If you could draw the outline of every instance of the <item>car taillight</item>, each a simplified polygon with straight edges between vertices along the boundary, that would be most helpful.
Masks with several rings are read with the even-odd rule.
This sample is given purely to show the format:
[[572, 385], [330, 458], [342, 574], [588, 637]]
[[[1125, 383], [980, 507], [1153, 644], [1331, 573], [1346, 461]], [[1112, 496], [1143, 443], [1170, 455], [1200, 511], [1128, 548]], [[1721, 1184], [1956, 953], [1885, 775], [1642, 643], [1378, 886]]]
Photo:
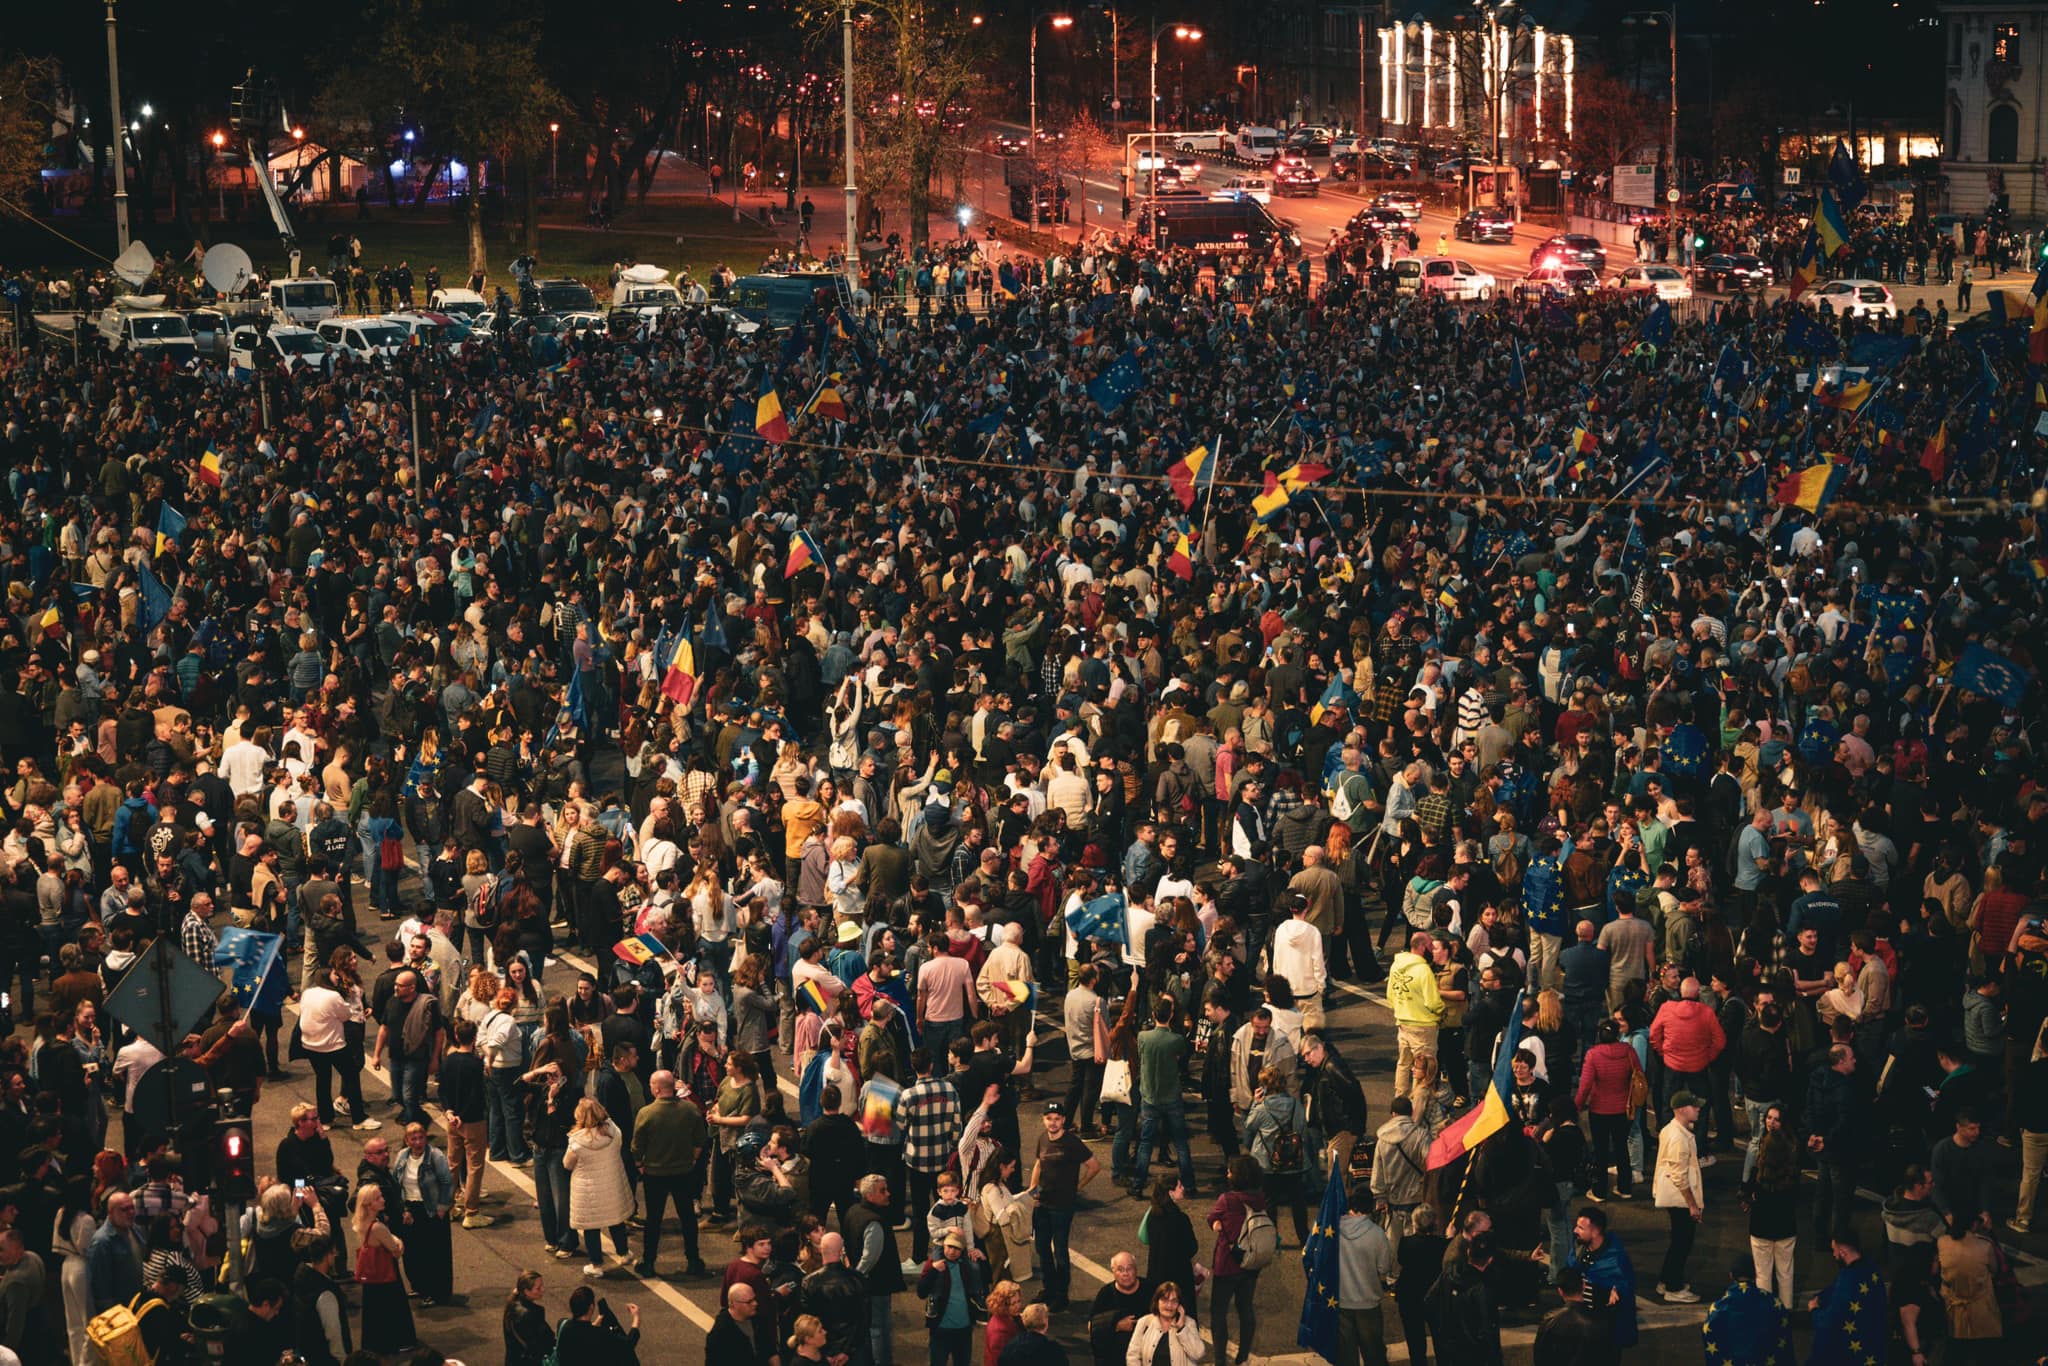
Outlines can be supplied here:
[[1559, 266], [1560, 262], [1556, 256], [1550, 256], [1545, 258], [1542, 264], [1544, 268], [1555, 268]]

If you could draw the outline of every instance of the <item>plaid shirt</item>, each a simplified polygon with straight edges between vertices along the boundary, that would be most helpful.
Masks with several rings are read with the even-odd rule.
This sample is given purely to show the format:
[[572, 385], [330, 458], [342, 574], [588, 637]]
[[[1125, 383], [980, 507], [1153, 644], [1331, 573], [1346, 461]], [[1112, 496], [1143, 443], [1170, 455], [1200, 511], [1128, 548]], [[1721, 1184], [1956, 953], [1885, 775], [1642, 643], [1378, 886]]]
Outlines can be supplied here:
[[217, 935], [207, 923], [188, 911], [182, 922], [180, 931], [182, 948], [188, 957], [211, 972], [214, 968], [213, 955], [217, 942]]
[[964, 1122], [957, 1091], [948, 1079], [926, 1078], [902, 1092], [898, 1102], [897, 1119], [906, 1136], [904, 1159], [906, 1168], [932, 1176], [944, 1169], [955, 1153]]

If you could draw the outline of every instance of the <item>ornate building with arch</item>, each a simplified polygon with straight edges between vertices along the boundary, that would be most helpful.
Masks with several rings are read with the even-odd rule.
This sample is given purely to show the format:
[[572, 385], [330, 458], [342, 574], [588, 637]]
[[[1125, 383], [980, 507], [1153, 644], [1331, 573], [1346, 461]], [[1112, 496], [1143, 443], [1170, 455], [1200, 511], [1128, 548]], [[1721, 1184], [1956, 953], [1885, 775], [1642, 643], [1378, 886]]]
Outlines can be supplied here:
[[1958, 214], [1979, 214], [2003, 200], [2017, 220], [2048, 220], [2048, 90], [2048, 3], [1980, 2], [1941, 5], [1946, 80], [1941, 171], [1946, 183], [1947, 209]]

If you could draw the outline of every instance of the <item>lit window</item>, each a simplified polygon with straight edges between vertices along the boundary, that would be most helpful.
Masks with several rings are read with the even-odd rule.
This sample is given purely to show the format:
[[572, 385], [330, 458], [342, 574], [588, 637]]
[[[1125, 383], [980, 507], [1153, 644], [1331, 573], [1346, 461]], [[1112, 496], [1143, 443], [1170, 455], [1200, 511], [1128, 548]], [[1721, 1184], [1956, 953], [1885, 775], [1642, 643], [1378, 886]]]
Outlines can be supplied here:
[[2013, 24], [1999, 24], [1994, 29], [1994, 39], [1992, 53], [1992, 61], [2000, 63], [2017, 62], [2019, 52], [2019, 27]]

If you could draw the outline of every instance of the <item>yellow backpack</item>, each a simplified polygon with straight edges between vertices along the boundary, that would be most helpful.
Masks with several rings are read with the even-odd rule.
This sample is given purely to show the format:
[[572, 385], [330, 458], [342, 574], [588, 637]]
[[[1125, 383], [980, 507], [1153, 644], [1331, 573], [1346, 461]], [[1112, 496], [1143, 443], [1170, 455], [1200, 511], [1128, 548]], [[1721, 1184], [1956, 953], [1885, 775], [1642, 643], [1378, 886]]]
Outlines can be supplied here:
[[86, 1328], [88, 1339], [106, 1366], [154, 1366], [155, 1357], [146, 1344], [142, 1323], [151, 1312], [169, 1312], [162, 1300], [146, 1292], [138, 1295], [126, 1305], [115, 1305], [92, 1318]]

